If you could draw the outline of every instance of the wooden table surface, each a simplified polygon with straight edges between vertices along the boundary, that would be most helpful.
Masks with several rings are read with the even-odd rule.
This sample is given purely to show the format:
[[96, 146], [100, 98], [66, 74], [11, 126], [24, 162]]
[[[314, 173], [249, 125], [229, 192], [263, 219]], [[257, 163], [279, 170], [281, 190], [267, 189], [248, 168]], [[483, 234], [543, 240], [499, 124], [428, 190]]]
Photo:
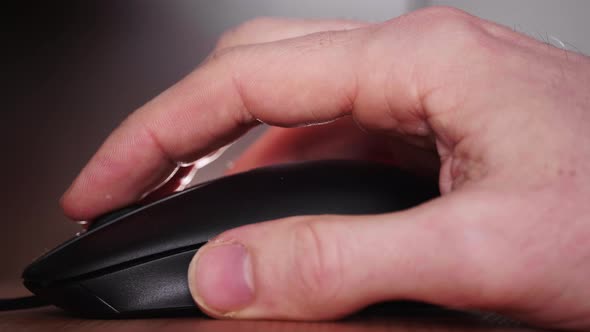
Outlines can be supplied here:
[[[329, 322], [288, 322], [266, 321], [223, 321], [200, 317], [162, 318], [122, 320], [92, 320], [73, 317], [56, 308], [51, 307], [10, 312], [0, 312], [0, 331], [13, 332], [57, 331], [61, 332], [80, 331], [88, 332], [101, 331], [109, 332], [138, 331], [146, 332], [221, 331], [233, 332], [246, 331], [278, 331], [282, 332], [299, 331], [346, 332], [350, 331], [435, 332], [492, 331], [496, 332], [505, 331], [533, 331], [535, 330], [516, 326], [496, 319], [485, 319], [481, 316], [424, 308], [417, 308], [395, 305], [375, 308], [341, 321]], [[27, 295], [21, 286], [10, 284], [0, 284], [0, 297]]]

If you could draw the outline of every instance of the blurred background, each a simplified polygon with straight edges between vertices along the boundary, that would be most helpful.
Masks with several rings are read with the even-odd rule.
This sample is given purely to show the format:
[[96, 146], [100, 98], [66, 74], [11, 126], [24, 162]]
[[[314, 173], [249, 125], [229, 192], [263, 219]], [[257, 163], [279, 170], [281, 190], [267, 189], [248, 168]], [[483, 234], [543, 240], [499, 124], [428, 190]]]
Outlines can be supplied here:
[[[0, 193], [0, 280], [19, 280], [21, 269], [43, 252], [72, 236], [80, 228], [63, 217], [58, 204], [59, 197], [110, 131], [131, 112], [191, 71], [209, 52], [222, 32], [246, 20], [260, 16], [275, 16], [321, 18], [349, 18], [376, 21], [382, 21], [421, 7], [433, 5], [449, 5], [459, 7], [479, 16], [502, 23], [516, 30], [559, 46], [561, 41], [569, 49], [590, 54], [590, 41], [587, 37], [590, 2], [585, 0], [573, 1], [486, 1], [460, 0], [438, 1], [368, 0], [172, 0], [129, 0], [125, 1], [77, 1], [26, 3], [4, 9], [7, 37], [2, 46], [2, 97], [3, 103], [0, 124], [0, 146], [2, 153], [0, 175], [4, 186]], [[198, 174], [197, 181], [222, 175], [227, 162], [244, 150], [265, 128], [261, 127], [253, 131], [235, 145], [221, 158]]]

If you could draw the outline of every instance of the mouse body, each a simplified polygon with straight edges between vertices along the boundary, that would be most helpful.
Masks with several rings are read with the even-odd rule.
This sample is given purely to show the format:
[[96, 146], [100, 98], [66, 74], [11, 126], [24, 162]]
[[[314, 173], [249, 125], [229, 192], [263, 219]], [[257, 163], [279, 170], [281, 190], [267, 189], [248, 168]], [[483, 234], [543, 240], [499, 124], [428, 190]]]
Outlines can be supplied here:
[[24, 285], [42, 299], [72, 313], [89, 317], [114, 318], [136, 316], [155, 316], [200, 313], [189, 292], [187, 277], [188, 266], [196, 251], [210, 239], [226, 230], [244, 225], [292, 216], [327, 214], [380, 214], [410, 208], [439, 195], [437, 183], [409, 174], [389, 165], [358, 161], [317, 161], [266, 167], [221, 178], [201, 184], [144, 206], [126, 208], [97, 219], [86, 232], [75, 237], [39, 258], [23, 272]]

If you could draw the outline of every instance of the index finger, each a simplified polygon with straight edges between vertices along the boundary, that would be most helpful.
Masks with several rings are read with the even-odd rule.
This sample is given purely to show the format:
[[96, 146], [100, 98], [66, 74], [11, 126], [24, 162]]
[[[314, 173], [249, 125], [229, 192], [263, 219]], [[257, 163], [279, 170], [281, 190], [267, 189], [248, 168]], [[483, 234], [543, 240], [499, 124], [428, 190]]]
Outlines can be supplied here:
[[[289, 127], [325, 122], [354, 113], [354, 117], [366, 126], [379, 129], [396, 130], [413, 135], [428, 135], [430, 130], [421, 106], [421, 91], [429, 87], [416, 84], [416, 67], [425, 60], [419, 46], [423, 44], [417, 36], [416, 24], [407, 24], [402, 21], [350, 30], [323, 32], [275, 42], [231, 48], [215, 55], [188, 76], [131, 115], [105, 142], [64, 195], [62, 205], [67, 215], [75, 219], [88, 219], [108, 210], [134, 202], [165, 178], [178, 162], [190, 162], [232, 141], [260, 122], [276, 126]], [[378, 42], [386, 33], [388, 42]]]

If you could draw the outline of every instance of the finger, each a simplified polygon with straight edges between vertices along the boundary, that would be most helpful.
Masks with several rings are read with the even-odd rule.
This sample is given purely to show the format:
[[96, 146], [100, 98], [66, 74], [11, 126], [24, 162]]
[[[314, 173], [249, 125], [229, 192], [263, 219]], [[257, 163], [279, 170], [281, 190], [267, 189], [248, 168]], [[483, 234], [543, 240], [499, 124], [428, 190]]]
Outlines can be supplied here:
[[481, 219], [481, 204], [465, 204], [453, 194], [408, 211], [376, 216], [325, 216], [299, 217], [246, 226], [223, 233], [200, 249], [189, 268], [189, 284], [194, 299], [205, 312], [215, 317], [225, 317], [255, 319], [302, 319], [309, 320], [338, 318], [374, 303], [389, 300], [416, 300], [456, 308], [474, 308], [492, 310], [502, 307], [506, 310], [521, 294], [511, 287], [513, 279], [523, 275], [514, 273], [514, 260], [502, 262], [502, 269], [498, 269], [498, 260], [511, 254], [505, 242], [499, 242], [495, 234], [474, 226], [474, 220]]
[[339, 19], [325, 20], [282, 18], [264, 17], [248, 21], [239, 26], [224, 33], [216, 45], [217, 50], [235, 47], [240, 45], [257, 44], [298, 37], [322, 31], [343, 30], [355, 29], [369, 25], [369, 23], [359, 21]]
[[[234, 47], [241, 45], [263, 43], [283, 39], [291, 38], [320, 31], [327, 31], [335, 29], [340, 30], [358, 28], [367, 25], [367, 23], [350, 20], [308, 20], [268, 17], [270, 18], [260, 18], [249, 21], [225, 33], [216, 45], [216, 50]], [[194, 164], [186, 167], [178, 167], [161, 185], [140, 201], [141, 204], [149, 203], [164, 197], [176, 191], [184, 189], [194, 176], [198, 169]]]
[[[134, 201], [171, 171], [170, 167], [179, 161], [191, 161], [235, 139], [261, 121], [272, 125], [288, 127], [329, 121], [351, 114], [364, 126], [376, 130], [421, 136], [431, 135], [433, 130], [445, 127], [444, 135], [436, 136], [451, 146], [466, 134], [454, 125], [462, 114], [457, 111], [445, 117], [437, 116], [439, 108], [454, 109], [460, 92], [447, 93], [429, 108], [423, 106], [425, 100], [432, 101], [434, 86], [447, 86], [446, 81], [464, 81], [466, 73], [448, 69], [449, 75], [424, 75], [447, 67], [456, 53], [436, 54], [428, 51], [433, 44], [423, 42], [421, 25], [406, 19], [383, 25], [350, 30], [320, 33], [269, 43], [239, 47], [219, 53], [187, 77], [133, 114], [106, 141], [65, 195], [62, 204], [66, 213], [72, 218], [88, 218], [113, 207]], [[444, 27], [440, 33], [447, 33], [449, 28], [462, 27], [467, 24], [449, 24], [443, 19]], [[467, 16], [451, 12], [455, 21], [468, 20]], [[419, 15], [420, 20], [432, 19], [432, 12]], [[476, 117], [471, 123], [485, 119]], [[434, 43], [439, 40], [430, 36]], [[468, 44], [461, 40], [462, 47]]]
[[[146, 199], [150, 200], [175, 189], [173, 185], [163, 184], [177, 168], [178, 164], [174, 157], [168, 156], [164, 146], [159, 145], [158, 139], [149, 127], [126, 120], [107, 140], [71, 185], [61, 199], [61, 203], [66, 215], [75, 220], [88, 220], [106, 211], [132, 203], [140, 199], [154, 188], [159, 186], [163, 187]], [[368, 25], [364, 22], [349, 20], [307, 20], [272, 18], [263, 18], [250, 21], [224, 34], [216, 46], [216, 51], [241, 45], [271, 42], [277, 40], [291, 38], [320, 31], [353, 29]], [[246, 125], [224, 141], [228, 141], [247, 130], [250, 125]], [[153, 108], [149, 102], [142, 110]], [[131, 132], [135, 133], [136, 137], [126, 137]], [[174, 121], [180, 120], [171, 120], [168, 126], [174, 126]], [[173, 100], [168, 99], [164, 104]], [[179, 178], [174, 174], [174, 179]], [[198, 154], [193, 158], [198, 158]]]
[[363, 130], [355, 123], [351, 117], [346, 117], [329, 124], [299, 128], [282, 128], [272, 127], [235, 161], [228, 173], [238, 173], [254, 168], [274, 164], [301, 161], [329, 159], [368, 160], [388, 163], [421, 175], [435, 177], [440, 166], [439, 158], [435, 151], [406, 143], [401, 138], [372, 133]]

